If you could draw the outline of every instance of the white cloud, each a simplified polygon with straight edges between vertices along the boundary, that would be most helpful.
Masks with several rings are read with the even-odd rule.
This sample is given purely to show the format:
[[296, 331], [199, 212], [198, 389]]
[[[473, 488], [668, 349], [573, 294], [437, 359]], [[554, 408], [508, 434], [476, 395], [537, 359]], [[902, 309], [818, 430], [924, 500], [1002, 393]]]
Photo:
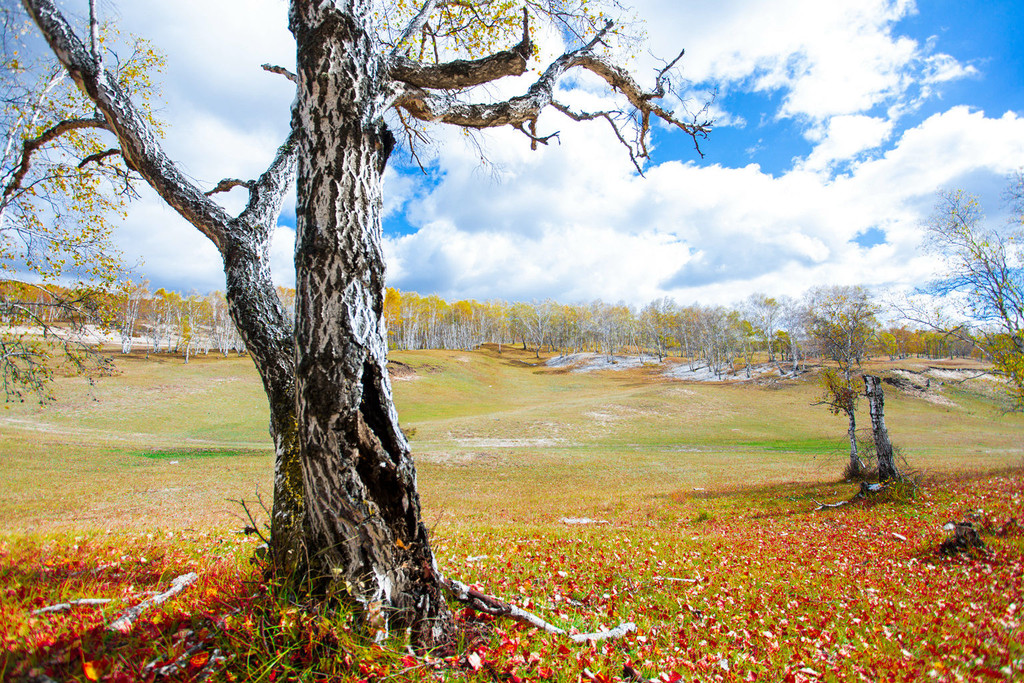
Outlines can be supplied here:
[[775, 0], [769, 3], [750, 0], [725, 0], [714, 3], [681, 4], [667, 0], [638, 0], [640, 14], [649, 18], [653, 54], [673, 54], [685, 46], [684, 73], [691, 81], [719, 83], [726, 91], [739, 89], [783, 94], [778, 114], [820, 121], [836, 115], [865, 113], [879, 105], [902, 99], [921, 71], [937, 82], [973, 74], [973, 67], [963, 67], [950, 55], [934, 54], [934, 43], [923, 44], [894, 32], [894, 23], [917, 12], [913, 0]]
[[843, 115], [830, 118], [822, 127], [818, 134], [817, 144], [810, 155], [798, 165], [804, 169], [818, 171], [828, 170], [835, 162], [855, 159], [860, 153], [877, 148], [889, 139], [893, 132], [894, 122], [883, 118], [860, 115]]
[[[561, 148], [531, 156], [508, 155], [502, 185], [489, 187], [461, 166], [455, 167], [430, 194], [412, 203], [426, 222], [418, 233], [389, 241], [389, 281], [401, 287], [456, 296], [530, 298], [546, 294], [565, 301], [596, 296], [639, 303], [667, 294], [680, 300], [728, 303], [758, 289], [779, 294], [797, 295], [813, 284], [877, 282], [901, 287], [925, 278], [931, 262], [919, 253], [920, 224], [930, 208], [936, 190], [983, 172], [997, 181], [1024, 157], [1024, 120], [1010, 113], [998, 119], [957, 107], [905, 132], [886, 154], [851, 166], [849, 174], [832, 179], [800, 167], [775, 178], [754, 165], [738, 168], [671, 162], [649, 169], [646, 180], [626, 174], [624, 160], [609, 158], [616, 146], [608, 140], [586, 140], [567, 134]], [[829, 131], [837, 146], [861, 128], [873, 132], [872, 142], [888, 134], [880, 121], [849, 120], [846, 134]], [[885, 232], [887, 242], [865, 250], [851, 240], [873, 228]], [[846, 141], [848, 152], [858, 146]]]

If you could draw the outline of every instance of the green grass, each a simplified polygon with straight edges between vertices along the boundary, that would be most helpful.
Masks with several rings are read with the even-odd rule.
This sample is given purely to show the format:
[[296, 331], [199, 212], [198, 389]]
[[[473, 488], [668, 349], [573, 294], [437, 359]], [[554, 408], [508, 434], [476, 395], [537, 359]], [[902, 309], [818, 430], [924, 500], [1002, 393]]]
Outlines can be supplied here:
[[[413, 368], [414, 378], [393, 380], [401, 422], [411, 435], [426, 514], [436, 525], [493, 520], [516, 523], [567, 516], [621, 516], [639, 513], [665, 496], [684, 491], [836, 481], [847, 457], [844, 420], [815, 405], [818, 389], [811, 381], [729, 386], [661, 380], [658, 366], [621, 372], [573, 373], [540, 367], [532, 354], [506, 348], [500, 355], [493, 348], [472, 352], [395, 352], [393, 358]], [[60, 379], [57, 403], [16, 405], [0, 411], [0, 465], [8, 474], [8, 484], [0, 493], [0, 512], [9, 530], [119, 524], [162, 517], [232, 522], [238, 510], [227, 500], [248, 499], [271, 490], [272, 462], [265, 400], [249, 358], [198, 357], [187, 365], [174, 357], [118, 357], [118, 376], [99, 379], [94, 388], [78, 378]], [[887, 388], [887, 419], [894, 442], [901, 446], [911, 467], [932, 472], [980, 471], [1016, 464], [1024, 460], [1024, 417], [1004, 414], [994, 396], [967, 384], [944, 387], [942, 395], [955, 405], [937, 405]], [[76, 482], [73, 489], [53, 491], [52, 481]], [[869, 426], [866, 411], [858, 415], [862, 427]]]

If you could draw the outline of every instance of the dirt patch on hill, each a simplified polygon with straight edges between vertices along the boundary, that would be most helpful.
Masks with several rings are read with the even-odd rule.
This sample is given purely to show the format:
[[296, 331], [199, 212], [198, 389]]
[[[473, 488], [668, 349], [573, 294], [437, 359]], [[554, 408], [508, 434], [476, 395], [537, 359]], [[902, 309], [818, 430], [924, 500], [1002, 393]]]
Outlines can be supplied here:
[[389, 360], [387, 366], [389, 375], [392, 380], [412, 380], [420, 378], [411, 366], [401, 362], [393, 360]]

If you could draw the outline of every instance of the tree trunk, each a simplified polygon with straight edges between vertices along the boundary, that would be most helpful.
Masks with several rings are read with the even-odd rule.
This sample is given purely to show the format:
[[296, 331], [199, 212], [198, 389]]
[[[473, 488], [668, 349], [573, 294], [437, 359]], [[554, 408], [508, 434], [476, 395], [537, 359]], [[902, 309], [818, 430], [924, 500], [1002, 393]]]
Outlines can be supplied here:
[[369, 34], [370, 4], [360, 0], [336, 1], [292, 0], [290, 22], [298, 47], [298, 90], [294, 127], [301, 131], [298, 176], [296, 267], [296, 384], [299, 436], [307, 518], [306, 543], [313, 589], [345, 594], [361, 607], [368, 626], [379, 634], [391, 628], [409, 629], [415, 646], [424, 650], [446, 641], [454, 629], [452, 617], [443, 598], [420, 509], [415, 470], [407, 441], [399, 428], [386, 367], [386, 332], [383, 314], [384, 262], [381, 247], [382, 173], [395, 140], [382, 122], [383, 68]]
[[270, 549], [271, 571], [282, 577], [295, 576], [304, 571], [302, 481], [296, 421], [294, 370], [295, 366], [292, 324], [276, 292], [269, 268], [269, 249], [272, 230], [263, 225], [263, 230], [246, 231], [252, 238], [230, 242], [223, 250], [227, 302], [232, 320], [260, 375], [268, 400], [270, 412], [269, 431], [275, 445], [275, 466]]
[[857, 477], [862, 475], [864, 471], [864, 464], [859, 455], [856, 439], [856, 418], [854, 410], [847, 410], [848, 422], [848, 437], [850, 445], [850, 460], [847, 473], [848, 477]]
[[878, 376], [863, 375], [867, 395], [878, 464], [878, 475], [880, 481], [899, 478], [900, 474], [894, 461], [893, 449], [888, 434], [884, 418], [884, 393], [881, 386], [881, 380]]

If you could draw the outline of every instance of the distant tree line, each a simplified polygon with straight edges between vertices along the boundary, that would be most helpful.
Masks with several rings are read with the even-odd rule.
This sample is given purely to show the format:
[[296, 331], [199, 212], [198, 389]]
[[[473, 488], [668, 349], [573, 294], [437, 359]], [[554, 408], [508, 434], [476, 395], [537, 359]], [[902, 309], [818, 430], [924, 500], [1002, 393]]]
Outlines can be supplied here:
[[748, 367], [756, 361], [774, 363], [783, 371], [795, 370], [806, 357], [831, 357], [826, 313], [830, 301], [859, 299], [862, 309], [854, 316], [863, 330], [862, 355], [883, 355], [893, 359], [912, 357], [978, 357], [976, 346], [941, 331], [897, 325], [883, 326], [878, 319], [880, 306], [866, 289], [858, 287], [819, 287], [808, 292], [803, 298], [773, 297], [758, 293], [733, 306], [683, 305], [670, 298], [660, 298], [641, 307], [597, 301], [584, 304], [564, 304], [553, 300], [516, 302], [462, 300], [450, 302], [434, 295], [426, 296], [389, 288], [384, 304], [391, 349], [472, 349], [481, 344], [516, 345], [525, 350], [562, 354], [584, 352], [614, 354], [651, 355], [659, 360], [671, 354], [722, 373], [735, 366]]
[[[472, 349], [487, 343], [530, 350], [539, 357], [541, 353], [569, 354], [586, 352], [611, 355], [639, 355], [661, 360], [670, 355], [686, 359], [694, 369], [705, 366], [720, 375], [765, 362], [775, 364], [781, 374], [797, 371], [806, 358], [835, 358], [831, 327], [843, 324], [829, 319], [848, 314], [833, 310], [838, 300], [857, 300], [861, 310], [853, 316], [860, 327], [856, 348], [861, 356], [948, 358], [984, 357], [978, 346], [960, 336], [933, 329], [881, 324], [878, 319], [880, 307], [868, 291], [859, 287], [818, 287], [799, 299], [754, 294], [735, 306], [683, 305], [664, 297], [640, 307], [598, 300], [583, 304], [565, 304], [551, 300], [520, 302], [461, 300], [450, 302], [436, 296], [387, 288], [384, 311], [391, 349]], [[245, 352], [245, 346], [229, 318], [224, 292], [182, 294], [161, 288], [151, 292], [145, 283], [132, 285], [108, 297], [112, 328], [120, 333], [123, 354], [142, 347], [149, 353], [177, 353], [189, 358], [195, 354]], [[49, 322], [60, 322], [63, 309], [51, 305], [47, 287], [31, 287], [32, 297], [25, 296], [23, 283], [0, 281], [0, 296], [17, 290], [24, 306]], [[294, 310], [294, 289], [280, 287], [277, 292], [287, 310]], [[0, 322], [17, 323], [8, 312]]]

